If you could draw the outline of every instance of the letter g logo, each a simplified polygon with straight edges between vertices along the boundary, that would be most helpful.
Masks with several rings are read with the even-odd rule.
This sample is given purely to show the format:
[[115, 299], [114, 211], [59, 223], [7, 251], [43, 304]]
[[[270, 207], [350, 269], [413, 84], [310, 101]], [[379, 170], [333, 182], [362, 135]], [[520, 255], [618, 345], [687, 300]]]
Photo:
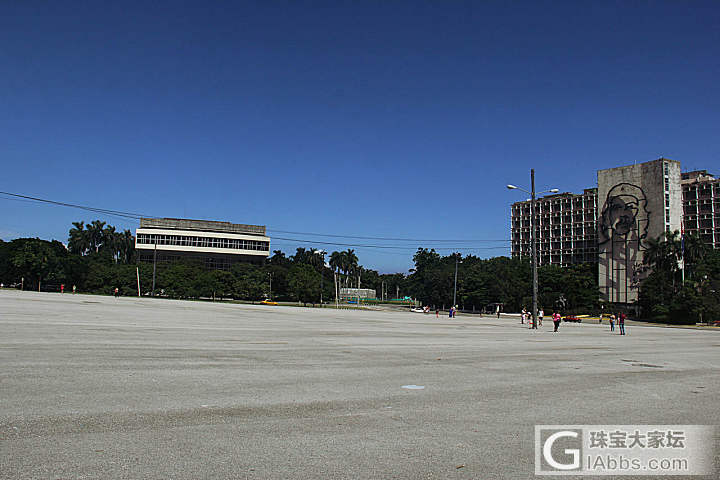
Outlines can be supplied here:
[[572, 456], [573, 460], [571, 464], [560, 463], [555, 460], [552, 455], [552, 448], [556, 440], [563, 437], [576, 438], [578, 437], [578, 433], [573, 431], [557, 431], [546, 439], [543, 446], [543, 455], [548, 465], [558, 470], [572, 470], [580, 467], [580, 451], [577, 449], [565, 449], [564, 453]]

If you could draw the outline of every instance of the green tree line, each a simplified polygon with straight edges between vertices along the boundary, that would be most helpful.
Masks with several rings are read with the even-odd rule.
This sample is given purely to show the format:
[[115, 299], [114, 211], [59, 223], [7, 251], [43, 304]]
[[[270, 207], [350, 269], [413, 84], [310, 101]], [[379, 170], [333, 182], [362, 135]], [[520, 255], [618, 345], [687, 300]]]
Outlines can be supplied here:
[[[354, 250], [326, 252], [312, 248], [297, 248], [293, 256], [276, 249], [262, 264], [236, 263], [227, 271], [207, 269], [196, 261], [182, 261], [157, 264], [155, 292], [171, 298], [229, 298], [254, 301], [270, 298], [281, 301], [296, 301], [308, 304], [335, 300], [335, 281], [341, 287], [358, 287], [376, 290], [378, 298], [411, 297], [434, 308], [447, 308], [452, 304], [455, 285], [455, 269], [457, 264], [457, 303], [461, 309], [479, 311], [501, 304], [503, 311], [514, 312], [531, 307], [531, 268], [528, 259], [500, 257], [483, 259], [470, 255], [462, 257], [456, 254], [442, 256], [433, 249], [419, 248], [413, 256], [414, 267], [406, 274], [382, 274], [362, 266]], [[7, 286], [23, 283], [25, 289], [57, 291], [62, 283], [69, 292], [73, 285], [81, 292], [109, 294], [117, 287], [123, 295], [137, 295], [137, 277], [139, 273], [142, 296], [152, 291], [153, 267], [151, 263], [137, 263], [131, 231], [119, 232], [112, 226], [97, 220], [87, 223], [75, 222], [69, 231], [68, 248], [58, 241], [24, 238], [0, 243], [0, 281]], [[644, 256], [647, 276], [640, 284], [639, 303], [643, 317], [654, 321], [688, 323], [716, 319], [720, 296], [720, 252], [708, 248], [697, 237], [687, 236], [683, 246], [676, 231], [650, 241]], [[539, 307], [548, 312], [555, 309], [571, 312], [589, 313], [600, 309], [596, 264], [581, 264], [563, 268], [551, 265], [539, 267]], [[680, 267], [684, 255], [685, 279]]]

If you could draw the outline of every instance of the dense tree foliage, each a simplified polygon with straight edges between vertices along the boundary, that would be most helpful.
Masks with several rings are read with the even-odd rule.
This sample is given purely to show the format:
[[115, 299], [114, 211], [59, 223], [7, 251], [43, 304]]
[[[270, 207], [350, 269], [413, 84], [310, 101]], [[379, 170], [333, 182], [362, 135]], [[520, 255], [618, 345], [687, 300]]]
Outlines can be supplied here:
[[116, 263], [130, 263], [134, 262], [134, 238], [130, 230], [126, 230], [121, 233], [116, 231], [115, 227], [108, 225], [100, 220], [96, 220], [87, 225], [82, 222], [73, 222], [73, 228], [69, 230], [68, 250], [72, 253], [85, 256], [91, 253], [102, 253], [109, 254]]
[[[665, 233], [660, 238], [650, 240], [644, 256], [645, 266], [649, 273], [641, 283], [638, 302], [644, 317], [656, 321], [671, 323], [693, 323], [720, 319], [718, 308], [720, 304], [720, 251], [709, 249], [697, 236], [689, 235], [682, 240], [678, 231]], [[682, 269], [683, 259], [685, 265], [684, 280]]]
[[[483, 259], [470, 255], [462, 257], [457, 254], [442, 256], [433, 249], [419, 248], [413, 256], [414, 266], [408, 274], [382, 274], [362, 266], [354, 250], [335, 251], [328, 254], [316, 248], [298, 248], [291, 257], [276, 249], [263, 264], [235, 263], [229, 271], [209, 270], [198, 262], [185, 261], [156, 265], [155, 293], [172, 298], [229, 298], [253, 301], [268, 299], [315, 304], [321, 300], [334, 301], [336, 286], [375, 289], [378, 298], [388, 299], [410, 297], [437, 309], [452, 305], [457, 265], [457, 302], [462, 309], [478, 311], [501, 304], [503, 311], [514, 312], [531, 307], [531, 268], [528, 260], [503, 257]], [[153, 264], [135, 262], [134, 239], [129, 230], [120, 233], [112, 226], [98, 220], [89, 223], [75, 222], [69, 232], [68, 248], [58, 241], [23, 238], [0, 243], [0, 281], [6, 285], [23, 284], [26, 289], [58, 291], [62, 283], [68, 292], [76, 284], [78, 291], [109, 294], [117, 287], [123, 295], [138, 295], [138, 275], [143, 296], [152, 292]], [[687, 236], [682, 243], [675, 231], [650, 241], [644, 256], [647, 275], [640, 285], [639, 305], [643, 317], [657, 321], [687, 323], [718, 318], [717, 307], [720, 303], [720, 252], [709, 250], [697, 237]], [[547, 312], [557, 309], [567, 312], [586, 313], [598, 310], [597, 265], [584, 264], [569, 267], [543, 266], [539, 268], [539, 307]], [[684, 257], [684, 282], [681, 268]]]
[[[483, 259], [470, 255], [463, 258], [453, 255], [442, 257], [433, 250], [419, 249], [414, 256], [415, 267], [407, 279], [410, 292], [424, 304], [438, 307], [451, 306], [453, 297], [456, 261], [458, 265], [457, 288], [457, 304], [464, 310], [482, 310], [498, 303], [502, 304], [504, 311], [516, 312], [532, 305], [531, 267], [528, 259], [512, 259], [505, 257]], [[539, 282], [538, 307], [549, 311], [564, 305], [564, 310], [577, 311], [589, 311], [598, 307], [597, 271], [595, 265], [578, 265], [570, 267], [543, 266], [538, 269]]]

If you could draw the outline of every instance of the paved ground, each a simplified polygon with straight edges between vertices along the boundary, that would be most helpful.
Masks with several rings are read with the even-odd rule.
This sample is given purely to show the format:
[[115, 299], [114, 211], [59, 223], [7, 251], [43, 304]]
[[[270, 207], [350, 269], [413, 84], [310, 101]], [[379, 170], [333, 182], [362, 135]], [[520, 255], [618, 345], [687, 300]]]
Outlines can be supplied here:
[[[1, 478], [171, 478], [176, 479], [243, 478], [400, 478], [534, 478], [534, 424], [720, 424], [720, 336], [719, 332], [634, 326], [625, 337], [609, 334], [606, 325], [565, 325], [553, 335], [549, 321], [541, 331], [529, 331], [514, 320], [475, 317], [451, 319], [412, 313], [327, 310], [18, 292], [3, 290], [0, 294], [0, 472]], [[425, 389], [402, 389], [403, 385], [421, 385]]]

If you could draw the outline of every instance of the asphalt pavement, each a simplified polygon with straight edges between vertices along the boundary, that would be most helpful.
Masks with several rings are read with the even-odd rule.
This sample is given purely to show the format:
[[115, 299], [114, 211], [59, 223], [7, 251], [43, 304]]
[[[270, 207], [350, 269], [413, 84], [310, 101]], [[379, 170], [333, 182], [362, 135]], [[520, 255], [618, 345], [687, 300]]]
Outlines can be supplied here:
[[321, 309], [26, 292], [3, 289], [0, 298], [0, 478], [15, 479], [172, 479], [313, 479], [534, 478], [534, 425], [539, 424], [720, 424], [720, 331], [629, 326], [626, 337], [611, 333], [607, 324], [564, 324], [553, 334], [551, 321], [535, 332], [515, 319], [458, 315], [455, 319], [403, 312]]

